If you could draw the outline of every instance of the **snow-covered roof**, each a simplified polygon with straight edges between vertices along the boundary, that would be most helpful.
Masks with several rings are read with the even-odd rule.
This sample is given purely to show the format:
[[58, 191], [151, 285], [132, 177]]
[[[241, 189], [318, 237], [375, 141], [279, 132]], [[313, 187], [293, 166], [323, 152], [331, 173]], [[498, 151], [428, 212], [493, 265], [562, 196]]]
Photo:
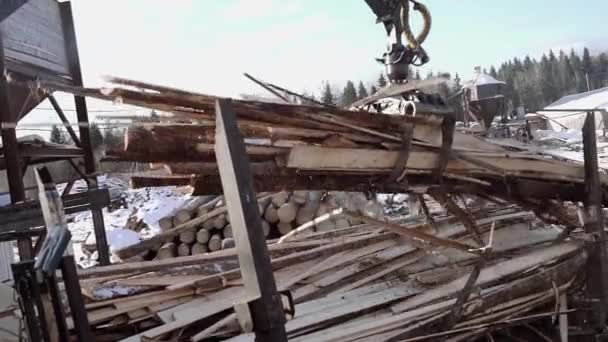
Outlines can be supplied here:
[[490, 84], [505, 84], [505, 82], [499, 81], [490, 75], [482, 73], [476, 73], [475, 78], [472, 80], [466, 81], [463, 86], [465, 88], [470, 88], [483, 85]]
[[[592, 91], [583, 93], [565, 96], [546, 107], [545, 109], [570, 109], [574, 110], [597, 109], [608, 109], [608, 87]], [[562, 112], [538, 111], [542, 114], [554, 120], [571, 129], [578, 129], [582, 128], [584, 120], [586, 114], [578, 111]], [[596, 124], [601, 120], [601, 115], [597, 115]], [[549, 122], [552, 127], [553, 125]]]
[[[26, 143], [24, 142], [31, 143], [45, 143], [45, 140], [39, 135], [34, 135], [27, 135], [20, 137], [17, 139], [19, 143]], [[2, 147], [2, 141], [0, 141], [0, 147]]]
[[588, 92], [565, 96], [545, 108], [547, 109], [595, 109], [608, 108], [608, 87], [603, 88]]

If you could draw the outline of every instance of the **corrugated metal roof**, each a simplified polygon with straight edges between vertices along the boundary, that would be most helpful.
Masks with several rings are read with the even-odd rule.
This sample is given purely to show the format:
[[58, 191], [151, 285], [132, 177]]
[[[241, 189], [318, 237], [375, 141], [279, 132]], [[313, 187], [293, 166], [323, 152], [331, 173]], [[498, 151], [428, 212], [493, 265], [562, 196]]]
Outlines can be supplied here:
[[[565, 96], [546, 107], [545, 109], [571, 109], [575, 110], [592, 109], [608, 109], [608, 87], [592, 91], [583, 93]], [[556, 121], [570, 129], [582, 129], [586, 113], [574, 111], [570, 112], [554, 112], [540, 111], [538, 112]], [[559, 131], [564, 128], [549, 120], [549, 126], [554, 130]], [[596, 126], [602, 122], [602, 116], [596, 113]]]

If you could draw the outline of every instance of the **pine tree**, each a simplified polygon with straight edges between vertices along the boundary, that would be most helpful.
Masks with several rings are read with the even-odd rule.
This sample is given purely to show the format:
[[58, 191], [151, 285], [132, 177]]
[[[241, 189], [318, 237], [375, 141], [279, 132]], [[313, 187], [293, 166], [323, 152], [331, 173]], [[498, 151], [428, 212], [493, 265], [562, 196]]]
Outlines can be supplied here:
[[347, 107], [351, 105], [353, 103], [357, 101], [357, 92], [354, 83], [351, 81], [347, 81], [346, 85], [343, 91], [341, 98], [341, 106], [343, 107]]
[[523, 69], [521, 70], [517, 70], [517, 66], [515, 71], [520, 71], [531, 72], [534, 70], [534, 66], [536, 63], [536, 61], [531, 59], [529, 55], [527, 55], [524, 60], [523, 65]]
[[373, 94], [377, 93], [378, 90], [375, 85], [371, 85], [370, 88], [369, 94], [371, 95], [375, 95]]
[[591, 85], [594, 73], [592, 60], [590, 54], [589, 49], [585, 47], [584, 50], [582, 59], [581, 64], [581, 70], [583, 74], [582, 76], [585, 78], [585, 83], [586, 89], [587, 91], [592, 90]]
[[336, 105], [336, 99], [333, 94], [329, 82], [326, 82], [323, 90], [321, 99], [323, 103], [330, 105]]
[[425, 78], [427, 80], [433, 78], [434, 75], [432, 70], [429, 70], [426, 75]]
[[571, 67], [569, 58], [563, 50], [560, 50], [559, 55], [557, 70], [559, 89], [560, 87], [560, 95], [570, 94], [574, 90], [575, 86], [575, 76]]
[[586, 78], [583, 70], [581, 58], [575, 53], [574, 49], [572, 49], [570, 55], [570, 64], [572, 68], [575, 78], [575, 92], [580, 93], [587, 91], [586, 82]]
[[600, 88], [608, 86], [608, 55], [605, 53], [603, 53], [598, 56], [597, 61], [597, 68], [596, 68], [598, 75], [598, 83], [597, 87]]
[[421, 76], [419, 70], [416, 70], [414, 77], [415, 80], [421, 80]]
[[358, 100], [363, 99], [369, 96], [367, 89], [362, 81], [360, 81], [358, 87], [357, 94], [357, 98], [360, 99]]
[[92, 123], [89, 128], [90, 134], [90, 138], [91, 144], [93, 148], [96, 148], [102, 145], [103, 145], [104, 141], [103, 142], [104, 139], [102, 134], [97, 124], [96, 123]]
[[498, 78], [498, 74], [496, 68], [493, 66], [491, 66], [489, 73], [489, 75], [496, 79]]
[[536, 73], [529, 74], [523, 73], [518, 73], [514, 81], [515, 89], [516, 89], [523, 106], [525, 107], [527, 111], [534, 111], [538, 110], [542, 108], [541, 97], [542, 99], [542, 94], [541, 90], [539, 86], [540, 82]]
[[387, 85], [387, 81], [385, 77], [384, 73], [381, 73], [379, 77], [377, 82], [378, 88], [382, 88], [386, 86]]
[[104, 138], [104, 144], [107, 150], [108, 149], [115, 150], [120, 148], [123, 147], [124, 143], [124, 134], [125, 134], [124, 130], [117, 130], [109, 128], [108, 128], [105, 133]]
[[542, 96], [542, 101], [540, 101], [543, 105], [543, 107], [553, 102], [558, 99], [559, 95], [559, 91], [551, 62], [547, 55], [543, 55], [540, 64], [539, 72], [540, 80], [540, 85]]
[[52, 128], [50, 136], [50, 142], [58, 144], [65, 144], [66, 142], [65, 136], [63, 134], [56, 125], [53, 125]]

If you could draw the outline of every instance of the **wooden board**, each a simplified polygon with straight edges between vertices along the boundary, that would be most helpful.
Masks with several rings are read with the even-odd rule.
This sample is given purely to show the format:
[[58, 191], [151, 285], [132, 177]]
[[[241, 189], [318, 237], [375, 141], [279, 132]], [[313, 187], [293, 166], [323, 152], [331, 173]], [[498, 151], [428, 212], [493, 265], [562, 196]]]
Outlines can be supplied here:
[[[299, 146], [291, 149], [287, 161], [287, 167], [300, 170], [335, 171], [339, 170], [360, 171], [391, 171], [396, 164], [400, 152], [396, 151], [318, 147], [306, 146]], [[542, 160], [529, 155], [507, 154], [474, 154], [474, 158], [492, 167], [492, 170], [466, 161], [450, 158], [446, 171], [455, 174], [470, 174], [474, 175], [495, 174], [500, 174], [499, 169], [504, 174], [515, 174], [525, 177], [536, 177], [545, 179], [568, 180], [583, 182], [584, 178], [584, 168], [578, 165], [566, 164], [549, 160]], [[428, 171], [433, 171], [437, 167], [439, 155], [433, 152], [411, 151], [407, 165], [408, 169]], [[608, 182], [608, 177], [603, 177], [603, 182]]]

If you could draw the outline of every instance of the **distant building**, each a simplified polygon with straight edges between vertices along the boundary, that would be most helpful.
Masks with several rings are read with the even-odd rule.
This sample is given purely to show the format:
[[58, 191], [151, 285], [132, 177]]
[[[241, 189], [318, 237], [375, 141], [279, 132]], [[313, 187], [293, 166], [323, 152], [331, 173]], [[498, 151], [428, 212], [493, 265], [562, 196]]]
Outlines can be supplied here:
[[[608, 110], [608, 87], [588, 92], [565, 96], [545, 108], [546, 109], [574, 110], [589, 109], [603, 109]], [[550, 119], [547, 120], [547, 127], [555, 131], [560, 131], [567, 127], [568, 129], [581, 130], [587, 113], [578, 111], [557, 112], [543, 111], [538, 112]], [[601, 113], [595, 113], [596, 128], [599, 129], [603, 127], [603, 122]]]
[[[67, 161], [57, 161], [48, 163], [40, 164], [33, 166], [29, 166], [23, 176], [24, 185], [26, 189], [26, 196], [30, 199], [37, 200], [38, 190], [34, 170], [35, 167], [39, 167], [46, 166], [57, 183], [67, 182], [69, 180], [77, 177], [78, 176]], [[10, 204], [10, 197], [7, 195], [9, 191], [8, 181], [7, 177], [6, 170], [0, 170], [0, 206]], [[30, 143], [34, 145], [40, 145], [47, 144], [42, 137], [35, 135], [31, 135], [18, 138], [19, 143]], [[0, 148], [2, 145], [0, 141]]]
[[492, 122], [497, 115], [504, 115], [506, 111], [506, 103], [504, 94], [505, 82], [499, 81], [490, 75], [483, 73], [480, 67], [476, 67], [473, 79], [465, 82], [462, 87], [463, 107], [465, 115], [464, 117], [465, 125], [468, 125], [470, 115], [486, 128], [491, 127]]

